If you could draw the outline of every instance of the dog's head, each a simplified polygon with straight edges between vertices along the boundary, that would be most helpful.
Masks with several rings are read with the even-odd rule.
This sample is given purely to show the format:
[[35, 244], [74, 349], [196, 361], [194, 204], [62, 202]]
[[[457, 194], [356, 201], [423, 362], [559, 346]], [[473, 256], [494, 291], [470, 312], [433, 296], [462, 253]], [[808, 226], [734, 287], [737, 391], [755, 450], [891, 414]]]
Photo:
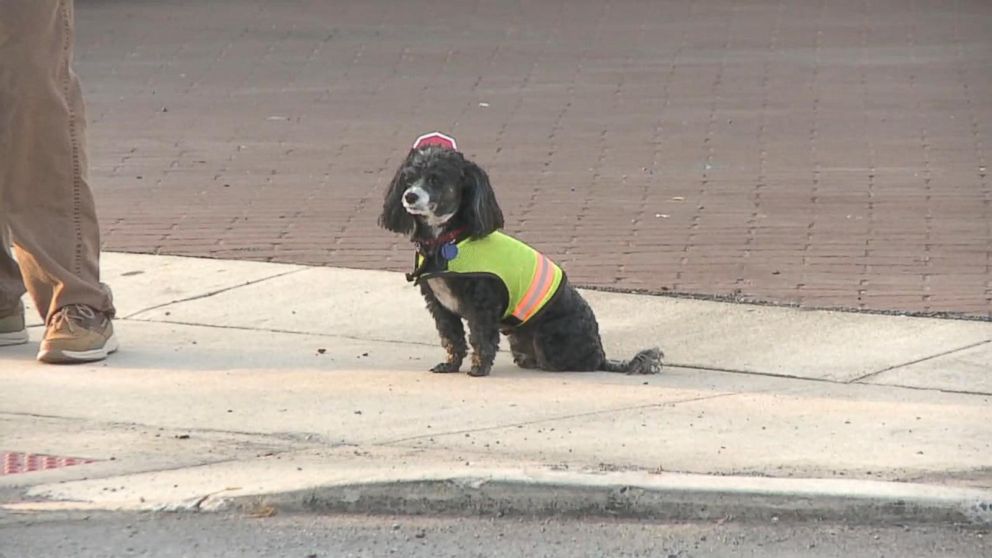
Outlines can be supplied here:
[[504, 223], [503, 216], [485, 172], [473, 162], [467, 160], [460, 152], [442, 146], [428, 145], [412, 149], [397, 171], [386, 192], [379, 224], [390, 231], [409, 234], [424, 226], [437, 230], [448, 224], [456, 224], [467, 227], [472, 237], [482, 237], [502, 227]]

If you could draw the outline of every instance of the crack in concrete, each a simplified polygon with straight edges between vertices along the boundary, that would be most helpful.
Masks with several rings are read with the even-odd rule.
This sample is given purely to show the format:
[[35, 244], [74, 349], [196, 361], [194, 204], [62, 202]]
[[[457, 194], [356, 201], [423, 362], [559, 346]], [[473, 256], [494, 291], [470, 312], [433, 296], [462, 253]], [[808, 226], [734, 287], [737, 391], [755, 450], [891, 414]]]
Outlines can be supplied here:
[[992, 338], [981, 341], [918, 359], [904, 363], [890, 366], [861, 376], [845, 382], [849, 384], [858, 383], [863, 383], [863, 380], [887, 372], [952, 354], [987, 344], [992, 343]]
[[915, 318], [972, 322], [992, 322], [992, 315], [969, 314], [965, 312], [943, 311], [915, 311], [888, 309], [857, 308], [842, 306], [834, 307], [828, 306], [808, 305], [798, 302], [780, 301], [762, 298], [746, 294], [727, 295], [698, 293], [679, 291], [663, 291], [641, 288], [627, 288], [598, 285], [575, 284], [576, 288], [584, 290], [620, 294], [626, 294], [683, 300], [688, 300], [772, 308], [791, 309], [803, 312], [816, 312]]
[[845, 382], [823, 378], [808, 377], [779, 373], [766, 372], [727, 368], [697, 364], [665, 363], [665, 368], [678, 368], [745, 375], [749, 375], [784, 379], [827, 383], [836, 384], [844, 384]]
[[419, 346], [426, 347], [439, 347], [438, 343], [432, 343], [391, 339], [386, 339], [327, 333], [290, 330], [275, 328], [262, 328], [232, 325], [224, 325], [190, 322], [175, 320], [132, 318], [128, 317], [123, 319], [136, 322], [178, 325], [230, 330], [259, 332], [321, 337], [335, 339], [344, 339], [357, 341]]
[[[852, 385], [881, 387], [964, 395], [988, 396], [992, 394], [987, 392], [930, 387], [925, 387], [896, 384], [875, 384], [865, 383], [855, 380], [835, 380], [824, 378], [805, 377], [783, 374], [753, 371], [716, 367], [701, 365], [666, 363], [666, 368], [681, 368], [713, 372], [758, 376], [797, 381], [804, 381], [824, 383], [840, 386]], [[924, 358], [916, 362], [920, 362], [932, 358], [936, 358], [944, 354]], [[946, 353], [948, 354], [969, 348], [969, 346]], [[900, 366], [907, 366], [913, 363], [908, 363], [891, 368], [896, 368]], [[992, 340], [977, 343], [981, 345], [992, 341]], [[872, 373], [867, 376], [876, 374]]]
[[148, 307], [118, 318], [122, 320], [130, 319], [143, 313], [181, 303], [212, 297], [222, 293], [253, 285], [281, 277], [310, 270], [304, 267], [249, 281], [236, 285], [219, 289], [205, 293]]
[[402, 444], [413, 441], [431, 438], [499, 430], [572, 419], [646, 409], [658, 408], [719, 398], [741, 395], [738, 391], [698, 397], [674, 400], [661, 403], [655, 403], [610, 409], [605, 409], [594, 411], [549, 417], [520, 422], [467, 429], [444, 431], [378, 442], [371, 442], [367, 445], [378, 447], [385, 447]]

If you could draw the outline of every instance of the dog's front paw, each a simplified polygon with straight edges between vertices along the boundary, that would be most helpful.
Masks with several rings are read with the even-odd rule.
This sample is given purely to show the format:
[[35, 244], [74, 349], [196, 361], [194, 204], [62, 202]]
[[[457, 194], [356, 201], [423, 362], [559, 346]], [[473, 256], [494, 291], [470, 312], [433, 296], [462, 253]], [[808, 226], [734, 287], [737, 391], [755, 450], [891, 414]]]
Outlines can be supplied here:
[[468, 373], [471, 376], [475, 377], [479, 377], [488, 376], [491, 370], [491, 366], [472, 366]]
[[445, 362], [441, 362], [429, 370], [434, 373], [452, 373], [459, 372], [461, 363]]

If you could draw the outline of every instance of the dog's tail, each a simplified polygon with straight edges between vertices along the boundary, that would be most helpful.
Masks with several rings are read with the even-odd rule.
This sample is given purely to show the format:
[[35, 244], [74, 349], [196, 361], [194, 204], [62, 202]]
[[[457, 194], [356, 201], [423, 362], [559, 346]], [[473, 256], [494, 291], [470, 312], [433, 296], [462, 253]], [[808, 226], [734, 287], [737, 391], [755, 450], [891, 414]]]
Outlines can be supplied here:
[[663, 353], [658, 346], [638, 352], [631, 360], [623, 360], [605, 359], [600, 366], [600, 370], [610, 372], [623, 373], [632, 375], [639, 374], [655, 374], [660, 372], [662, 367]]

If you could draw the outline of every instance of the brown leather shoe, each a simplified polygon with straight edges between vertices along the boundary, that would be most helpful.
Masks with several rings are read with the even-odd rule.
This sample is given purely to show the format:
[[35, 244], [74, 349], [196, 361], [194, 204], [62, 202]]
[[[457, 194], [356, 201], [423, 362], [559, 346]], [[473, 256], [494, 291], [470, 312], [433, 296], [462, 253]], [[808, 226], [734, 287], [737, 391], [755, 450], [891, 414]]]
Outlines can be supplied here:
[[12, 314], [5, 316], [0, 316], [0, 346], [6, 346], [22, 344], [28, 342], [28, 334], [25, 325], [24, 307], [20, 303], [17, 310]]
[[105, 314], [85, 305], [71, 304], [60, 309], [49, 319], [44, 338], [41, 343], [37, 359], [42, 362], [55, 364], [89, 362], [101, 360], [118, 349], [118, 344], [113, 332], [111, 320]]

